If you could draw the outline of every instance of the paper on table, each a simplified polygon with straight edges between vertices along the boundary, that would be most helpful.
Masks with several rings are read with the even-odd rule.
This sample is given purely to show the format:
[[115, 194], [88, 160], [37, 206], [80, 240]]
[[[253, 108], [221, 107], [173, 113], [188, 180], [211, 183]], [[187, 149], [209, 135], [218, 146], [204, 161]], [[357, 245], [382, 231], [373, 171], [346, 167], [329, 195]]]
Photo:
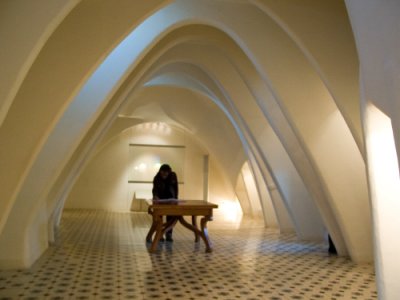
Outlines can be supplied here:
[[180, 200], [178, 199], [173, 198], [169, 198], [167, 199], [153, 199], [153, 203], [156, 204], [172, 204], [180, 202]]

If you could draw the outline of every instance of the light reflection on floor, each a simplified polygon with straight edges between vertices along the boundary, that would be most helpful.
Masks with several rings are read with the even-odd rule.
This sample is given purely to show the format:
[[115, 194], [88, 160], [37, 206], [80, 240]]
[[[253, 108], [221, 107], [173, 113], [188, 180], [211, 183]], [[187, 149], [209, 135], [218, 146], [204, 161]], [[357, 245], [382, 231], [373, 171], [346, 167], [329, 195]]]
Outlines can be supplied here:
[[194, 244], [191, 232], [179, 225], [174, 230], [174, 243], [160, 243], [158, 254], [149, 254], [144, 242], [151, 220], [146, 213], [117, 213], [98, 211], [65, 211], [57, 244], [51, 247], [31, 269], [19, 271], [0, 271], [0, 299], [308, 299], [377, 299], [374, 274], [372, 265], [356, 265], [347, 259], [328, 255], [325, 247], [318, 244], [298, 242], [293, 234], [280, 235], [277, 231], [263, 228], [262, 223], [244, 218], [241, 225], [225, 224], [217, 220], [210, 223], [209, 230], [215, 251], [206, 255], [204, 244]]

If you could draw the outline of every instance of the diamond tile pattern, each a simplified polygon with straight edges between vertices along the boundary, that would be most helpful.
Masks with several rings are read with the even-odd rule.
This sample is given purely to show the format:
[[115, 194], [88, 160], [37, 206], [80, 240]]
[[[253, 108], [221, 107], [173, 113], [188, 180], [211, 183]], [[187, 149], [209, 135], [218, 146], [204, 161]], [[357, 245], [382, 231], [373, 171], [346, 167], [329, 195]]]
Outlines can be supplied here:
[[160, 243], [158, 252], [154, 254], [148, 253], [145, 238], [152, 219], [145, 213], [122, 213], [82, 210], [64, 211], [62, 223], [56, 244], [50, 247], [37, 263], [29, 270], [0, 271], [0, 299], [250, 299], [364, 299], [377, 299], [374, 270], [372, 264], [357, 265], [345, 258], [330, 256], [323, 245], [312, 243], [299, 242], [293, 234], [281, 234], [251, 222], [236, 229], [217, 222], [209, 222], [209, 232], [214, 248], [214, 253], [204, 253], [205, 247], [202, 242], [195, 244], [193, 234], [179, 224], [174, 230], [174, 243], [166, 242]]

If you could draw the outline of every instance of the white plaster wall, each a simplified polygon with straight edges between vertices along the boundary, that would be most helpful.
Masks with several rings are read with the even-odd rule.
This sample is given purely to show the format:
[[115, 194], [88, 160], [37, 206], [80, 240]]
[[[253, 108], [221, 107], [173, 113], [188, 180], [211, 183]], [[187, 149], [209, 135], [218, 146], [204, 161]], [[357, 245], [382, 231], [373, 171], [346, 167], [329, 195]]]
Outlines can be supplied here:
[[[14, 233], [25, 243], [26, 228], [36, 229], [38, 234], [44, 226], [41, 219], [43, 203], [56, 178], [73, 155], [88, 155], [79, 146], [89, 129], [97, 129], [95, 122], [111, 97], [129, 72], [128, 67], [132, 60], [121, 69], [122, 79], [111, 77], [110, 85], [101, 90], [109, 77], [98, 78], [102, 84], [91, 83], [95, 90], [83, 89], [81, 101], [63, 121], [72, 121], [74, 126], [69, 127], [60, 122], [61, 131], [54, 130], [54, 139], [47, 139], [69, 103], [91, 73], [105, 56], [121, 39], [128, 32], [153, 11], [161, 7], [162, 1], [126, 1], [117, 2], [105, 1], [85, 1], [78, 5], [54, 33], [43, 48], [20, 89], [0, 129], [0, 139], [2, 143], [0, 150], [0, 184], [3, 188], [0, 192], [0, 229], [9, 221], [7, 232], [4, 236]], [[336, 180], [336, 176], [347, 175], [349, 179], [358, 178], [363, 167], [358, 156], [356, 163], [350, 162], [349, 173], [347, 168], [340, 169], [340, 159], [336, 159], [335, 169], [330, 169], [331, 157], [323, 139], [315, 139], [314, 129], [320, 126], [320, 119], [310, 114], [312, 122], [301, 119], [302, 107], [294, 102], [308, 99], [307, 90], [324, 89], [325, 82], [316, 76], [315, 65], [297, 53], [299, 44], [282, 34], [283, 29], [272, 22], [262, 13], [247, 3], [232, 1], [178, 1], [172, 8], [160, 12], [159, 16], [164, 23], [151, 26], [152, 32], [146, 37], [150, 49], [168, 29], [164, 28], [167, 24], [174, 28], [183, 22], [208, 22], [231, 34], [251, 60], [264, 82], [268, 82], [271, 72], [276, 75], [273, 79], [274, 92], [284, 98], [282, 102], [289, 111], [286, 115], [306, 150], [306, 158], [311, 157], [318, 173], [316, 178], [324, 182], [329, 181], [324, 192], [336, 199], [323, 199], [328, 207], [333, 203], [335, 215], [343, 231], [348, 231], [346, 235], [356, 235], [369, 229], [353, 229], [358, 225], [364, 228], [366, 210], [361, 219], [354, 215], [365, 202], [363, 184], [355, 183], [361, 192], [350, 195], [351, 208], [342, 199], [353, 186]], [[337, 141], [333, 125], [340, 124], [346, 132], [347, 144], [342, 149], [345, 156], [348, 148], [354, 153], [354, 147], [351, 143], [351, 130], [347, 129], [340, 115], [330, 124], [325, 124]], [[257, 142], [262, 126], [249, 122], [254, 115], [251, 109], [241, 107], [248, 121], [252, 126]], [[16, 256], [24, 256], [26, 251], [42, 242], [40, 233], [31, 245], [26, 244], [14, 251]], [[236, 92], [235, 81], [226, 80], [222, 87]], [[151, 67], [152, 62], [144, 60], [143, 67], [135, 71], [137, 75]], [[298, 153], [298, 148], [291, 144], [289, 153], [292, 160]], [[279, 56], [290, 51], [291, 61], [279, 60]], [[295, 82], [292, 77], [309, 79], [308, 84]], [[47, 152], [57, 154], [48, 161], [42, 160]], [[357, 237], [348, 243], [350, 247], [357, 247]], [[18, 230], [14, 230], [20, 219], [25, 220]], [[323, 99], [332, 104], [334, 99], [324, 96]], [[331, 78], [335, 78], [343, 73], [331, 73]], [[230, 171], [228, 175], [231, 182], [235, 172]], [[144, 53], [139, 52], [134, 54], [143, 59]], [[278, 69], [295, 70], [289, 74]], [[314, 51], [324, 51], [321, 47], [315, 46]], [[342, 220], [353, 216], [355, 221]], [[262, 158], [257, 156], [257, 163], [261, 164]], [[257, 90], [250, 88], [246, 95]], [[55, 206], [49, 198], [49, 207]], [[394, 126], [394, 132], [398, 133], [398, 126]], [[339, 57], [333, 64], [342, 62]], [[276, 45], [283, 45], [283, 52]], [[188, 123], [188, 117], [180, 116]], [[295, 164], [298, 171], [303, 168]], [[147, 43], [141, 47], [144, 52]], [[301, 89], [301, 97], [296, 96]], [[365, 248], [361, 240], [360, 248]], [[320, 112], [313, 110], [315, 116]], [[345, 50], [341, 56], [347, 56]], [[93, 102], [99, 110], [93, 108]], [[330, 49], [335, 49], [333, 42]], [[320, 98], [314, 93], [315, 99]], [[25, 180], [30, 170], [29, 178]], [[13, 251], [10, 245], [8, 251]], [[348, 155], [349, 160], [354, 156]], [[277, 136], [282, 139], [282, 134]]]
[[[218, 209], [214, 210], [213, 215], [214, 215], [213, 220], [214, 220], [213, 224], [217, 224], [222, 225], [230, 224], [230, 227], [235, 226], [239, 227], [242, 218], [243, 212], [241, 208], [235, 192], [234, 187], [226, 175], [218, 161], [214, 157], [210, 157], [209, 164], [209, 202], [214, 203], [219, 205]], [[214, 226], [211, 223], [210, 226]]]
[[238, 199], [239, 200], [243, 215], [248, 216], [252, 216], [252, 210], [251, 205], [244, 180], [243, 177], [242, 173], [239, 173], [235, 188], [235, 192]]
[[[122, 37], [136, 26], [150, 13], [169, 1], [151, 0], [139, 2], [127, 0], [121, 0], [116, 4], [107, 0], [95, 1], [80, 1], [63, 20], [42, 48], [29, 71], [23, 69], [39, 49], [36, 41], [28, 42], [21, 51], [28, 52], [17, 56], [5, 56], [4, 61], [10, 60], [9, 73], [13, 77], [6, 81], [10, 86], [4, 90], [7, 96], [15, 93], [14, 99], [7, 99], [6, 114], [0, 129], [0, 139], [2, 143], [0, 150], [1, 165], [0, 172], [1, 197], [0, 208], [0, 232], [5, 224], [20, 189], [41, 148], [73, 96], [91, 72], [95, 65], [99, 65], [104, 57]], [[76, 2], [64, 2], [52, 1], [51, 7], [47, 15], [48, 1], [29, 1], [34, 7], [31, 15], [24, 21], [21, 17], [21, 6], [29, 10], [22, 1], [6, 1], [14, 3], [7, 12], [11, 15], [4, 19], [7, 23], [12, 22], [11, 26], [2, 27], [5, 35], [15, 36], [19, 34], [19, 25], [14, 27], [15, 21], [22, 22], [21, 29], [31, 26], [32, 37], [43, 39], [51, 30], [49, 23], [63, 17], [61, 8], [66, 15]], [[12, 91], [16, 84], [24, 76], [24, 80], [18, 91]], [[12, 47], [14, 43], [8, 43], [7, 48]], [[12, 101], [12, 106], [8, 107]]]
[[[173, 129], [170, 134], [164, 135], [148, 130], [144, 132], [137, 129], [138, 125], [115, 136], [106, 144], [97, 150], [96, 154], [87, 165], [72, 189], [66, 201], [65, 208], [77, 208], [100, 209], [115, 211], [130, 211], [134, 190], [128, 182], [131, 173], [132, 163], [135, 159], [129, 149], [129, 143], [135, 143], [173, 145], [180, 145], [185, 146], [184, 165], [184, 176], [178, 180], [185, 182], [180, 187], [180, 199], [203, 200], [203, 158], [207, 153], [191, 136], [180, 129]], [[230, 202], [234, 205], [238, 203], [232, 187], [216, 164], [215, 160], [211, 160], [209, 176], [209, 201], [217, 203]], [[220, 211], [219, 216], [224, 218], [225, 211]], [[151, 194], [151, 185], [149, 189]]]
[[344, 1], [328, 1], [312, 0], [300, 2], [295, 0], [284, 1], [266, 0], [250, 0], [264, 11], [279, 24], [282, 28], [295, 42], [324, 82], [347, 123], [359, 147], [360, 152], [364, 152], [360, 115], [358, 80], [358, 67], [357, 54], [348, 18]]
[[[235, 187], [235, 192], [241, 207], [243, 215], [254, 219], [263, 220], [266, 228], [279, 228], [286, 226], [280, 221], [278, 224], [277, 214], [287, 212], [286, 208], [280, 209], [275, 209], [268, 191], [267, 187], [261, 184], [257, 184], [257, 180], [261, 175], [255, 170], [254, 174], [250, 169], [247, 161], [243, 166], [241, 171], [238, 176]], [[259, 201], [254, 205], [255, 201]], [[290, 219], [288, 215], [288, 219]], [[292, 230], [293, 232], [293, 225]]]
[[114, 138], [99, 151], [88, 164], [85, 170], [84, 170], [75, 184], [65, 204], [65, 208], [81, 208], [100, 209], [116, 211], [128, 211], [130, 207], [128, 196], [129, 186], [128, 182], [129, 176], [129, 131], [126, 131]]
[[66, 208], [83, 208], [100, 209], [116, 211], [129, 211], [130, 209], [134, 191], [129, 182], [133, 166], [132, 162], [136, 160], [130, 149], [129, 143], [140, 144], [149, 144], [180, 145], [185, 146], [184, 178], [179, 178], [179, 181], [185, 181], [184, 186], [180, 185], [180, 198], [202, 199], [203, 171], [203, 155], [206, 154], [189, 136], [185, 138], [179, 130], [174, 130], [168, 135], [161, 136], [154, 132], [147, 131], [145, 132], [136, 130], [134, 128], [126, 130], [114, 137], [105, 145], [101, 148], [88, 164], [75, 184], [66, 202]]
[[400, 224], [399, 220], [400, 210], [399, 200], [400, 194], [399, 164], [400, 152], [400, 11], [400, 2], [395, 0], [375, 1], [367, 0], [363, 1], [355, 0], [351, 1], [345, 0], [348, 10], [356, 42], [360, 63], [360, 85], [362, 116], [368, 163], [369, 182], [373, 220], [374, 250], [378, 292], [379, 299], [395, 300], [400, 298], [400, 287], [398, 283], [398, 277], [400, 273], [400, 261], [398, 257], [400, 250], [400, 243], [397, 238], [400, 233]]
[[[251, 213], [253, 217], [259, 218], [263, 216], [263, 213], [261, 205], [261, 201], [253, 175], [249, 167], [248, 163], [245, 163], [242, 168], [241, 173], [248, 196], [250, 204], [251, 209]], [[273, 207], [269, 207], [268, 211], [271, 209], [273, 212]], [[270, 203], [270, 198], [269, 201]]]
[[128, 115], [153, 121], [159, 120], [178, 125], [185, 128], [216, 158], [233, 185], [246, 158], [241, 140], [234, 126], [230, 121], [228, 117], [212, 100], [205, 96], [194, 91], [173, 86], [167, 86], [160, 84], [156, 86], [152, 85], [142, 89], [136, 94], [129, 98], [121, 113], [124, 115]]
[[0, 62], [2, 69], [0, 73], [0, 127], [15, 96], [26, 75], [36, 58], [41, 49], [57, 27], [68, 14], [81, 0], [56, 1], [52, 0], [29, 1], [21, 0], [5, 0], [0, 2], [0, 40], [3, 45], [9, 45], [9, 47], [1, 47]]

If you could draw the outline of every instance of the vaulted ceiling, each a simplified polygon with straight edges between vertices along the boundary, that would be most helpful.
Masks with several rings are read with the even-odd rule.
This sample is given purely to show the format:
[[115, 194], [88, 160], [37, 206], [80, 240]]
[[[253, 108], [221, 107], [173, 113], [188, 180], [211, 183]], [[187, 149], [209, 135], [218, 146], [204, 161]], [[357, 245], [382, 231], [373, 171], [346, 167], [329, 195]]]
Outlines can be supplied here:
[[0, 59], [3, 70], [1, 75], [0, 138], [1, 143], [0, 194], [0, 260], [23, 266], [31, 264], [46, 247], [63, 206], [64, 199], [86, 162], [102, 140], [140, 122], [149, 121], [163, 121], [183, 127], [198, 137], [221, 164], [228, 178], [234, 183], [244, 162], [249, 162], [261, 196], [275, 188], [278, 192], [273, 200], [279, 222], [280, 209], [287, 211], [301, 239], [321, 238], [321, 228], [327, 228], [341, 254], [350, 254], [355, 261], [368, 261], [372, 259], [371, 224], [359, 106], [358, 61], [353, 37], [344, 3], [340, 1], [290, 1], [256, 0], [249, 1], [195, 0], [101, 1], [97, 0], [56, 2], [48, 0], [39, 5], [18, 1], [8, 5], [7, 14], [19, 17], [7, 20], [8, 27], [0, 33], [6, 42], [19, 47], [8, 47]]

